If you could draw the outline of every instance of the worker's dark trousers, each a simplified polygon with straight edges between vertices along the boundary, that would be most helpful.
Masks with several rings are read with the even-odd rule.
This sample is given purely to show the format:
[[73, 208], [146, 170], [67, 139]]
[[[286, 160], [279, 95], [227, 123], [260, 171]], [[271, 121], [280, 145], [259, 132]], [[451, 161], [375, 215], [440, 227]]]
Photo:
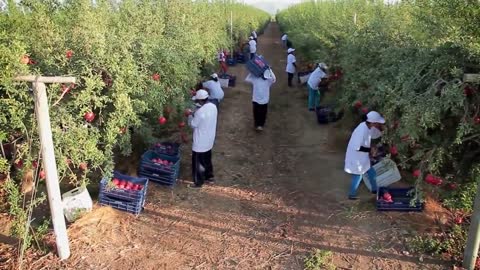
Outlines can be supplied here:
[[266, 104], [259, 104], [255, 102], [251, 102], [253, 103], [253, 111], [254, 121], [255, 127], [262, 127], [265, 125], [268, 109], [268, 103]]
[[212, 150], [200, 153], [198, 152], [192, 151], [192, 169], [193, 181], [196, 186], [202, 186], [206, 180], [212, 179], [214, 177], [213, 173], [212, 156]]
[[287, 71], [288, 77], [288, 85], [289, 87], [293, 86], [292, 82], [294, 77], [294, 73], [288, 73]]

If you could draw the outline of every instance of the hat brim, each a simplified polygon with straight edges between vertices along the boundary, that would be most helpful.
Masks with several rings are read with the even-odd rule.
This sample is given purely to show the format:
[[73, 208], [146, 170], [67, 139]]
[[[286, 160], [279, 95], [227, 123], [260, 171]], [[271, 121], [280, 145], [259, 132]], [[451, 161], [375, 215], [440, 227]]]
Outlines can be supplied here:
[[193, 97], [192, 98], [193, 101], [200, 100], [204, 100], [208, 99], [208, 96], [204, 98], [200, 99], [202, 98], [198, 98], [195, 96]]
[[367, 119], [368, 122], [372, 123], [385, 124], [385, 120], [382, 116], [381, 118], [373, 120], [369, 119], [371, 120]]

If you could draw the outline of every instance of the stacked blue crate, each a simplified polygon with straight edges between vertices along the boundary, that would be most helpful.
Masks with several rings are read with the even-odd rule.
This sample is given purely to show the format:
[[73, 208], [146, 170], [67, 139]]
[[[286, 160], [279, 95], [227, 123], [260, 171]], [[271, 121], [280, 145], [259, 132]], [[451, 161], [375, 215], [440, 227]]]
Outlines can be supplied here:
[[119, 210], [126, 211], [137, 215], [141, 212], [143, 208], [145, 203], [146, 195], [148, 184], [148, 178], [139, 178], [121, 174], [118, 172], [114, 172], [114, 178], [121, 180], [127, 181], [136, 184], [141, 185], [141, 190], [129, 190], [117, 187], [114, 185], [109, 185], [110, 182], [108, 178], [103, 178], [100, 183], [99, 202], [102, 205], [107, 205]]
[[175, 157], [180, 157], [180, 144], [178, 143], [166, 142], [162, 142], [160, 143], [156, 143], [152, 148], [152, 150], [158, 153]]
[[246, 62], [245, 55], [242, 53], [238, 53], [236, 59], [237, 59], [237, 63], [244, 63]]
[[255, 76], [257, 77], [261, 77], [264, 73], [264, 72], [270, 68], [269, 65], [265, 59], [260, 55], [254, 55], [256, 56], [252, 59], [248, 61], [246, 66], [249, 71]]
[[[377, 197], [376, 206], [378, 211], [401, 211], [405, 212], [410, 211], [422, 211], [424, 208], [424, 203], [418, 198], [416, 198], [416, 192], [415, 188], [392, 188], [380, 187], [377, 193]], [[383, 195], [387, 192], [391, 194], [392, 202], [388, 202], [383, 199]]]
[[[139, 170], [137, 175], [148, 178], [151, 181], [156, 182], [160, 184], [170, 186], [174, 186], [179, 175], [180, 167], [180, 157], [172, 156], [167, 155], [158, 153], [154, 151], [147, 151], [142, 155]], [[159, 159], [168, 161], [170, 164], [168, 165], [156, 163], [152, 159]]]
[[227, 64], [230, 66], [235, 66], [237, 62], [237, 59], [233, 57], [229, 57], [227, 60]]

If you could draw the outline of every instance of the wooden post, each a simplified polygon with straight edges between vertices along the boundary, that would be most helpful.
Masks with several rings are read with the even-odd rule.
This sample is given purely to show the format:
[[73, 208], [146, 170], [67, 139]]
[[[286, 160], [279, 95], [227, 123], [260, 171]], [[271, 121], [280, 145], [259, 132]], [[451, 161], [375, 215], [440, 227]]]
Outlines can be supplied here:
[[465, 249], [464, 254], [463, 267], [469, 270], [473, 270], [475, 267], [478, 252], [479, 248], [480, 238], [480, 183], [477, 188], [477, 192], [475, 197], [474, 206], [474, 211], [472, 215], [471, 222], [469, 230]]
[[46, 183], [49, 203], [55, 235], [58, 254], [60, 260], [67, 259], [70, 255], [70, 250], [63, 211], [55, 156], [49, 113], [49, 109], [45, 83], [75, 83], [75, 77], [51, 77], [29, 76], [20, 76], [15, 79], [21, 81], [33, 82], [35, 102], [35, 112], [38, 123], [39, 133], [41, 144], [42, 162], [46, 177]]

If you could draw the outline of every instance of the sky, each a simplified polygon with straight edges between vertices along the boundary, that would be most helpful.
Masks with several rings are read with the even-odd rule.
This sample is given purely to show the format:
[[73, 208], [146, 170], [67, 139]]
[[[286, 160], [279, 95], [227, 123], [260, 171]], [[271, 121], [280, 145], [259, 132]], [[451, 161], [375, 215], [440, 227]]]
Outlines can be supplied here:
[[[306, 1], [304, 0], [243, 0], [243, 1], [244, 3], [252, 5], [264, 10], [272, 14], [274, 14], [279, 10], [286, 8], [290, 5]], [[394, 3], [399, 1], [401, 0], [383, 0], [387, 3]], [[242, 0], [239, 0], [239, 2], [242, 2]]]
[[286, 8], [290, 5], [295, 4], [301, 2], [301, 0], [244, 0], [245, 4], [250, 4], [257, 7], [267, 11], [268, 12], [272, 14], [276, 13], [277, 9], [282, 9]]

